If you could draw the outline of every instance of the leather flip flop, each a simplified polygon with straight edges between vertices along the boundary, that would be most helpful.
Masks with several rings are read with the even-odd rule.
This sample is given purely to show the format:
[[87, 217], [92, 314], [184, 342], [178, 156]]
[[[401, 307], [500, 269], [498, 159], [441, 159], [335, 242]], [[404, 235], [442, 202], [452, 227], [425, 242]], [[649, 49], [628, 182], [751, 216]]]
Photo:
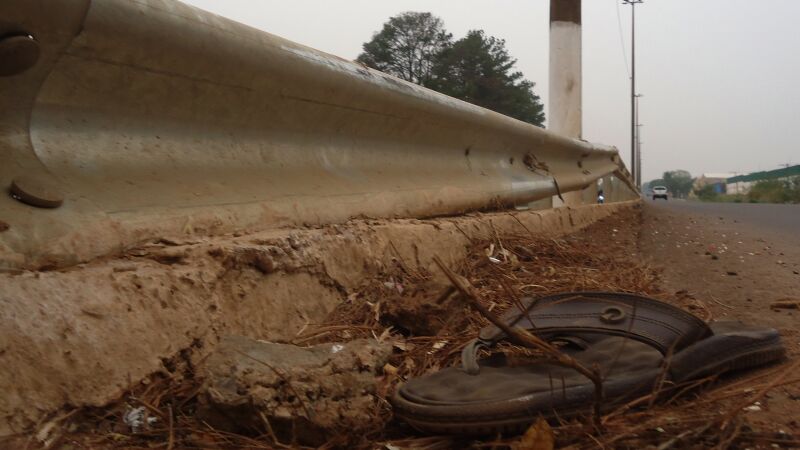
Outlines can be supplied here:
[[[663, 375], [675, 383], [729, 371], [753, 367], [781, 359], [786, 354], [777, 330], [748, 326], [735, 322], [716, 322], [709, 325], [697, 317], [671, 305], [649, 298], [624, 293], [574, 292], [535, 299], [523, 299], [523, 308], [513, 307], [501, 319], [510, 326], [523, 328], [549, 342], [562, 344], [561, 350], [585, 366], [599, 368], [603, 381], [604, 400], [602, 407], [607, 410], [652, 391]], [[494, 325], [482, 329], [477, 339], [466, 345], [462, 353], [462, 367], [449, 368], [409, 381], [401, 386], [392, 398], [395, 415], [419, 430], [431, 433], [474, 435], [522, 431], [538, 416], [563, 418], [589, 412], [594, 400], [594, 385], [589, 379], [574, 370], [540, 359], [520, 361], [497, 354], [478, 362], [477, 355], [480, 348], [489, 348], [508, 337]]]

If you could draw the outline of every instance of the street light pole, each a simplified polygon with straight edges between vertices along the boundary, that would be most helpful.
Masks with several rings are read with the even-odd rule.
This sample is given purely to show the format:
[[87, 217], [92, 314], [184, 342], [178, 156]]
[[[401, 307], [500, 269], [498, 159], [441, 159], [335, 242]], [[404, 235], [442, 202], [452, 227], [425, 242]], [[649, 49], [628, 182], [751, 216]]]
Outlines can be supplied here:
[[638, 188], [641, 184], [641, 176], [636, 166], [637, 161], [636, 140], [636, 111], [635, 66], [635, 5], [638, 3], [643, 3], [643, 0], [623, 0], [623, 4], [631, 5], [632, 9], [631, 46], [631, 134], [631, 169], [634, 181]]

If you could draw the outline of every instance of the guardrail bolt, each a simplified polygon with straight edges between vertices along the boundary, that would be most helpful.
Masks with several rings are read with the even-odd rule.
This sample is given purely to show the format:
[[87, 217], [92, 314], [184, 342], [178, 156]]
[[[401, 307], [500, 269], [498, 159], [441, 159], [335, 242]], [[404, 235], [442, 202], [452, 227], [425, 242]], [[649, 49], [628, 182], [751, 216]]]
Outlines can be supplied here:
[[10, 76], [18, 74], [32, 67], [38, 60], [40, 53], [39, 44], [31, 35], [25, 34], [0, 37], [0, 76]]
[[62, 205], [64, 200], [62, 195], [47, 181], [39, 177], [29, 176], [21, 176], [13, 179], [10, 188], [10, 193], [13, 198], [28, 205], [43, 208], [56, 208]]

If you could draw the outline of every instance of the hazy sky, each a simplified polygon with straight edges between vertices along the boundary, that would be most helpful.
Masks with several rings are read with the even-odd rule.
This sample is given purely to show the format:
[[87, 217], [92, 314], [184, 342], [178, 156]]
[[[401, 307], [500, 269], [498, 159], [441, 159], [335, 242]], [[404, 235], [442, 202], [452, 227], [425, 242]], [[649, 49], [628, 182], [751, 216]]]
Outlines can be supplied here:
[[[637, 83], [641, 98], [643, 181], [656, 177], [665, 170], [683, 168], [695, 175], [705, 172], [745, 172], [770, 169], [786, 163], [800, 164], [800, 28], [800, 0], [648, 0], [637, 6]], [[536, 84], [535, 92], [548, 104], [548, 0], [184, 0], [193, 5], [277, 35], [352, 60], [361, 52], [361, 46], [391, 16], [404, 11], [430, 11], [443, 19], [448, 30], [458, 39], [470, 29], [484, 29], [488, 34], [505, 39], [511, 55], [518, 59], [518, 68]], [[617, 13], [619, 7], [627, 60], [630, 56], [630, 6], [617, 5], [621, 0], [583, 0], [584, 137], [588, 140], [617, 146], [628, 163], [630, 142], [629, 81], [620, 37]]]

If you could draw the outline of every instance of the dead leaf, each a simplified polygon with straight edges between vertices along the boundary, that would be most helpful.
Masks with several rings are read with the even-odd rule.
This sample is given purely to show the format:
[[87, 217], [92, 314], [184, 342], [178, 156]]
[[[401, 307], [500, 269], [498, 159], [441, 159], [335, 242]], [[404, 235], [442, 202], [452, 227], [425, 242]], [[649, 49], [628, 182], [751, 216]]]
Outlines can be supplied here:
[[386, 363], [383, 368], [384, 373], [385, 373], [389, 375], [394, 376], [397, 374], [398, 370], [396, 367], [388, 363]]
[[545, 419], [539, 417], [535, 423], [530, 427], [528, 429], [521, 439], [514, 447], [515, 450], [554, 450], [555, 440], [553, 432], [551, 428]]

